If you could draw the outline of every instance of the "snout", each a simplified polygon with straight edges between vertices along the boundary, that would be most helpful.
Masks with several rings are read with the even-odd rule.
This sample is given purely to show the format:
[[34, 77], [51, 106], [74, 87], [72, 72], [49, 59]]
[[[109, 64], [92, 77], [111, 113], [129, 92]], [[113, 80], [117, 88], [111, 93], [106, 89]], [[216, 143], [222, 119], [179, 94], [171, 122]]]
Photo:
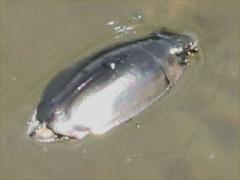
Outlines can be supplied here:
[[53, 142], [58, 140], [58, 136], [50, 129], [45, 127], [41, 127], [41, 128], [36, 129], [30, 136], [39, 142]]
[[38, 120], [37, 120], [36, 116], [37, 112], [36, 110], [32, 116], [32, 118], [28, 123], [27, 135], [31, 137], [39, 142], [50, 142], [57, 141], [58, 139], [58, 137], [51, 129], [47, 128], [46, 122], [43, 122], [43, 123]]

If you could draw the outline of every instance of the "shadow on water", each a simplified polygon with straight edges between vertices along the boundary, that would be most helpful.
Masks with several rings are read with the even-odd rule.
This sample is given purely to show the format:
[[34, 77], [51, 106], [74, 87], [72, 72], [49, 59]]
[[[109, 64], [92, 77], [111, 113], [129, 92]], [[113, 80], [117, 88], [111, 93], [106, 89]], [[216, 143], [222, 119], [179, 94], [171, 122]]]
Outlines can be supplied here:
[[[2, 5], [2, 34], [1, 105], [1, 173], [4, 178], [76, 178], [102, 178], [106, 177], [123, 178], [154, 178], [158, 177], [167, 178], [217, 178], [229, 179], [239, 177], [239, 113], [239, 34], [239, 2], [216, 1], [180, 1], [159, 2], [155, 1], [128, 2], [124, 1], [115, 2], [79, 1], [46, 1], [42, 2], [32, 1], [5, 1]], [[26, 124], [33, 112], [39, 100], [42, 91], [48, 82], [56, 73], [80, 59], [110, 45], [145, 35], [145, 34], [166, 27], [174, 31], [192, 33], [198, 37], [201, 50], [199, 54], [190, 64], [180, 82], [166, 95], [145, 111], [129, 122], [100, 137], [90, 135], [82, 141], [66, 141], [59, 143], [45, 144], [37, 143], [26, 136]]]

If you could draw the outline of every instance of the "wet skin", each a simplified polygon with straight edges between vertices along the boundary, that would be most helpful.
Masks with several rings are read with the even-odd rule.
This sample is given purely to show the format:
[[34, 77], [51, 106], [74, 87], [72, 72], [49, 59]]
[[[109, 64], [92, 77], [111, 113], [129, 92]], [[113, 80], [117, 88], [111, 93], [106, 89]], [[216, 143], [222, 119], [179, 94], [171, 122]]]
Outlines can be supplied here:
[[55, 134], [81, 139], [90, 133], [97, 134], [102, 134], [128, 120], [146, 108], [173, 87], [182, 75], [188, 61], [187, 57], [192, 54], [198, 52], [196, 41], [187, 35], [176, 34], [163, 31], [152, 34], [148, 37], [130, 42], [124, 43], [102, 51], [77, 63], [58, 74], [49, 84], [46, 88], [38, 105], [36, 113], [33, 117], [33, 121], [40, 122], [36, 125], [39, 129], [46, 128], [52, 131], [52, 134], [47, 131], [48, 135], [44, 135], [44, 131], [37, 131], [32, 128], [31, 135], [37, 140], [43, 142], [49, 142], [59, 140], [59, 136]]

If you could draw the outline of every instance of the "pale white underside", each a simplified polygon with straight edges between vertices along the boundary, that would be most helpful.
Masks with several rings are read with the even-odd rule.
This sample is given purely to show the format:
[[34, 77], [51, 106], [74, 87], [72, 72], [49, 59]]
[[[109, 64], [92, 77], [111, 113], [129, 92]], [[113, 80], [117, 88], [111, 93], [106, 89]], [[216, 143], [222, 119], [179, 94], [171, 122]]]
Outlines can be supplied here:
[[114, 102], [120, 94], [127, 90], [129, 83], [134, 83], [135, 77], [128, 74], [127, 77], [123, 76], [111, 84], [111, 86], [108, 86], [101, 90], [84, 98], [84, 100], [77, 103], [69, 110], [68, 115], [65, 114], [57, 116], [59, 117], [53, 121], [55, 121], [52, 128], [55, 130], [53, 131], [63, 134], [73, 134], [74, 136], [78, 136], [78, 138], [84, 136], [90, 132], [78, 132], [74, 131], [75, 127], [80, 126], [84, 127], [89, 128], [91, 133], [98, 135], [103, 134], [114, 127], [120, 124], [118, 120], [114, 120], [114, 116], [116, 113], [112, 106]]
[[[112, 108], [112, 104], [117, 96], [124, 91], [127, 86], [122, 78], [112, 84], [112, 85], [93, 95], [88, 97], [84, 101], [83, 103], [77, 104], [72, 108], [71, 112], [71, 116], [67, 118], [64, 116], [59, 118], [57, 123], [55, 123], [53, 128], [55, 132], [67, 135], [68, 136], [73, 136], [79, 139], [81, 139], [87, 135], [87, 134], [92, 133], [96, 135], [100, 135], [106, 133], [114, 127], [120, 125], [120, 123], [124, 122], [135, 116], [137, 114], [142, 111], [153, 103], [163, 95], [170, 87], [169, 87], [157, 97], [151, 101], [147, 102], [140, 108], [138, 110], [124, 116], [123, 115], [124, 119], [118, 119], [114, 118], [114, 114], [116, 114], [115, 110]], [[90, 131], [80, 131], [74, 130], [76, 126], [80, 126], [79, 125], [90, 129]], [[129, 84], [129, 78], [128, 81]]]

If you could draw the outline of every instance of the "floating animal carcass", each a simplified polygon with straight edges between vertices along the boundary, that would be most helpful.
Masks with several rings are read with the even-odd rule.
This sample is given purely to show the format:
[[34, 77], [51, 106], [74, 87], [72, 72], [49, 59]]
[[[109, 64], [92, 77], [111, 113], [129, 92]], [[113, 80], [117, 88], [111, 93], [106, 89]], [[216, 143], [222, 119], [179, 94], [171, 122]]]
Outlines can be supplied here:
[[81, 139], [90, 133], [98, 135], [103, 134], [122, 123], [127, 121], [149, 106], [173, 87], [182, 75], [187, 64], [189, 55], [198, 52], [197, 41], [187, 34], [177, 34], [164, 31], [160, 31], [143, 38], [111, 47], [95, 54], [69, 67], [58, 74], [48, 85], [44, 91], [32, 119], [28, 127], [28, 134], [38, 141], [43, 142], [48, 142], [57, 141], [65, 137], [71, 137]]

